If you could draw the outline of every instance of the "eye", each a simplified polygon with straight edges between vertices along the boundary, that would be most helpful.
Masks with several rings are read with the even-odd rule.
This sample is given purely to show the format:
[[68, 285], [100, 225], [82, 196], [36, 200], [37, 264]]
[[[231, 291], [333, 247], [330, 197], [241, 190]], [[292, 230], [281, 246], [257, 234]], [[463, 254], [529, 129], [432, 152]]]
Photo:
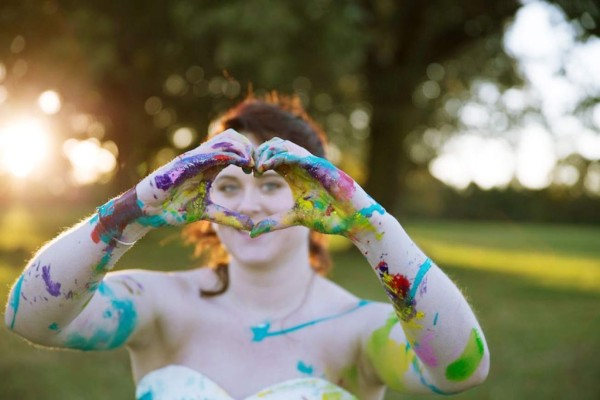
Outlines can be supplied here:
[[230, 195], [235, 193], [240, 189], [240, 185], [236, 183], [230, 182], [221, 182], [216, 185], [216, 190], [221, 193], [226, 194], [230, 194]]
[[260, 186], [261, 192], [266, 193], [271, 193], [280, 189], [283, 187], [283, 184], [277, 180], [269, 180], [271, 181], [266, 181], [261, 184]]

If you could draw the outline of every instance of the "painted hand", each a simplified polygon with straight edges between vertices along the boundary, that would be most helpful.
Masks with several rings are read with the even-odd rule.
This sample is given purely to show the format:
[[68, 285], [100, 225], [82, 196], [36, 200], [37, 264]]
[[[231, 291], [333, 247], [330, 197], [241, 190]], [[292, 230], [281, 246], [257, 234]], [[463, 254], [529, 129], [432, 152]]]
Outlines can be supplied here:
[[291, 142], [276, 138], [262, 144], [255, 152], [255, 171], [260, 174], [268, 170], [273, 170], [280, 174], [289, 184], [296, 202], [290, 210], [272, 215], [256, 224], [251, 231], [251, 236], [255, 237], [263, 233], [296, 225], [303, 225], [320, 232], [330, 234], [337, 234], [351, 238], [363, 230], [375, 231], [369, 219], [374, 212], [385, 213], [384, 209], [369, 196], [353, 179], [326, 160], [313, 155], [303, 148]]
[[138, 203], [144, 216], [138, 219], [141, 224], [153, 226], [180, 225], [200, 220], [207, 220], [241, 229], [252, 230], [253, 223], [249, 217], [235, 212], [212, 202], [209, 196], [210, 187], [216, 175], [231, 163], [250, 171], [254, 165], [252, 157], [253, 147], [249, 140], [235, 131], [230, 129], [216, 136], [195, 149], [183, 154], [157, 170], [141, 181], [136, 188]]

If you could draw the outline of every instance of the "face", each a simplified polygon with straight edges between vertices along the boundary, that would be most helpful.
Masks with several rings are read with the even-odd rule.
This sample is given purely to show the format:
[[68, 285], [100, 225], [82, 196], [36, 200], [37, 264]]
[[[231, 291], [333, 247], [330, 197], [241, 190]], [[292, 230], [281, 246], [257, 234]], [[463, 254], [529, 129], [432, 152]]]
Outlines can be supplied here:
[[[225, 168], [217, 176], [212, 185], [210, 197], [214, 203], [249, 216], [256, 223], [265, 218], [277, 213], [287, 211], [293, 207], [294, 201], [290, 188], [286, 181], [274, 171], [268, 171], [259, 177], [244, 173], [241, 168], [232, 165]], [[308, 252], [308, 245], [309, 229], [302, 226], [297, 226], [264, 234], [256, 238], [250, 238], [249, 233], [226, 226], [214, 224], [214, 227], [220, 240], [232, 257], [240, 264], [263, 266], [275, 265], [296, 254], [296, 250]]]

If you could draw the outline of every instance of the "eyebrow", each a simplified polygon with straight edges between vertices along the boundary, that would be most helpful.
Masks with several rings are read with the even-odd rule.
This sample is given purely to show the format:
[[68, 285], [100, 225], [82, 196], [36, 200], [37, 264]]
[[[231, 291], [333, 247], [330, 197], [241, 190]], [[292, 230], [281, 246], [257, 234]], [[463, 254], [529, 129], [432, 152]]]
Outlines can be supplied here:
[[[284, 179], [282, 176], [277, 173], [273, 171], [267, 171], [261, 175], [257, 177], [254, 178], [258, 179], [262, 179], [275, 177], [279, 178]], [[237, 176], [229, 174], [221, 174], [214, 180], [217, 181], [224, 179], [229, 179], [236, 180], [240, 179]]]

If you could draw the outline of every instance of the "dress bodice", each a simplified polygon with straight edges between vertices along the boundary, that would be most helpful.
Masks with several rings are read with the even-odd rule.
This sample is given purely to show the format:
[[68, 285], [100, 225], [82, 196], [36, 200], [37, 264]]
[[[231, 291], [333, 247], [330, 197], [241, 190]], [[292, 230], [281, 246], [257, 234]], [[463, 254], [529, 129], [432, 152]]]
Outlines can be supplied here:
[[[210, 379], [199, 372], [186, 366], [176, 365], [170, 365], [148, 373], [143, 377], [137, 385], [136, 394], [136, 400], [235, 400], [224, 389]], [[243, 400], [291, 400], [295, 399], [316, 400], [357, 400], [353, 395], [341, 388], [325, 380], [319, 378], [309, 377], [288, 380], [268, 387]]]

